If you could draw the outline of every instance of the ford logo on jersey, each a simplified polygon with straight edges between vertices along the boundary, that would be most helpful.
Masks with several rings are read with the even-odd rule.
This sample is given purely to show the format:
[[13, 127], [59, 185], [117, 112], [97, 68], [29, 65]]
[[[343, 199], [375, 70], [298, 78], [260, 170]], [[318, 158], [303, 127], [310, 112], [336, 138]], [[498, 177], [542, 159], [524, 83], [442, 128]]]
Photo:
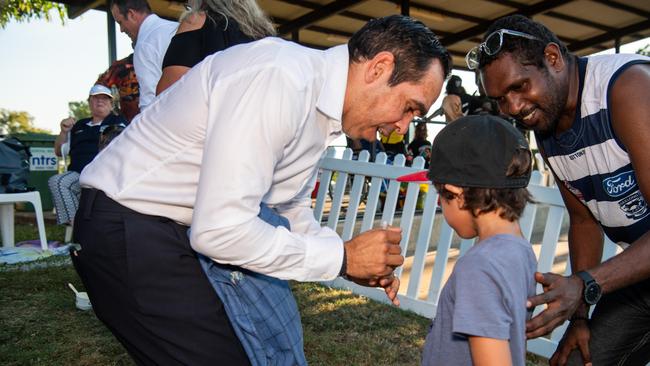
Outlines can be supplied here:
[[615, 176], [604, 179], [603, 183], [603, 187], [609, 196], [614, 197], [618, 197], [624, 195], [635, 187], [636, 187], [636, 183], [634, 173], [633, 171], [628, 171], [619, 174]]

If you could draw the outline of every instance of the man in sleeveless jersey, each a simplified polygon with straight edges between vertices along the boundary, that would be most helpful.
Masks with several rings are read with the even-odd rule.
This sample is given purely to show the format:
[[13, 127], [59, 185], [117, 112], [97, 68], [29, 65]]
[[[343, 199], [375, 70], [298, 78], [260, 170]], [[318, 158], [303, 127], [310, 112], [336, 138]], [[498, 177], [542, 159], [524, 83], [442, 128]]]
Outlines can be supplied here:
[[[571, 54], [552, 32], [542, 25], [522, 16], [514, 15], [497, 20], [489, 28], [482, 43], [468, 53], [467, 62], [470, 69], [478, 69], [486, 94], [498, 102], [501, 112], [514, 118], [523, 126], [534, 131], [541, 153], [553, 172], [570, 216], [569, 247], [573, 276], [536, 273], [536, 280], [545, 287], [543, 293], [529, 299], [530, 308], [545, 303], [547, 308], [527, 323], [527, 337], [532, 338], [546, 334], [569, 319], [571, 323], [551, 360], [551, 365], [577, 364], [612, 365], [645, 365], [650, 359], [650, 212], [647, 204], [650, 194], [650, 154], [646, 145], [650, 138], [650, 95], [650, 59], [639, 55], [606, 55], [581, 58]], [[622, 253], [602, 263], [603, 234], [626, 249]], [[590, 318], [590, 305], [596, 305]]]

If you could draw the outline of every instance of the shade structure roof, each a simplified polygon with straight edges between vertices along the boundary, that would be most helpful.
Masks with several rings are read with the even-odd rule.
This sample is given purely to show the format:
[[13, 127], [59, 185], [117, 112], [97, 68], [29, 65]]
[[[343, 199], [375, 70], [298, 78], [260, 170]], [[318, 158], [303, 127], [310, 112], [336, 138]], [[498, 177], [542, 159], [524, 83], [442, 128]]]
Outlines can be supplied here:
[[[478, 43], [489, 25], [498, 18], [511, 14], [522, 14], [546, 25], [566, 44], [571, 51], [579, 55], [586, 55], [644, 38], [650, 37], [650, 1], [645, 0], [496, 0], [272, 0], [258, 0], [259, 4], [273, 20], [277, 27], [279, 35], [311, 47], [326, 48], [347, 42], [349, 37], [371, 19], [393, 14], [407, 14], [423, 22], [433, 30], [452, 54], [455, 68], [465, 68], [464, 57], [468, 50]], [[166, 18], [177, 19], [184, 9], [184, 2], [161, 0], [148, 0], [155, 13]], [[75, 0], [57, 1], [69, 5], [69, 16], [74, 17], [90, 9], [107, 10], [106, 0], [87, 1]]]

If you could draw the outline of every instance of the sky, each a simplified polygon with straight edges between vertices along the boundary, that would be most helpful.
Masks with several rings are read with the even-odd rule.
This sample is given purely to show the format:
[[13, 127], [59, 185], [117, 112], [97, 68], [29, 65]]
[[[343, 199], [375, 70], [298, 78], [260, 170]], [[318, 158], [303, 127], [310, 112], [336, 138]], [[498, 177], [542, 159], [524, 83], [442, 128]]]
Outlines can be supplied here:
[[[109, 67], [106, 13], [93, 10], [73, 20], [66, 20], [64, 26], [56, 15], [51, 21], [37, 20], [21, 23], [11, 22], [4, 29], [0, 28], [0, 108], [16, 111], [25, 111], [35, 118], [33, 123], [38, 127], [47, 129], [58, 134], [60, 121], [68, 115], [68, 102], [84, 100], [88, 97], [88, 92], [99, 75]], [[124, 34], [120, 33], [118, 26], [117, 45], [117, 55], [118, 59], [128, 56], [132, 51], [130, 39]]]
[[[73, 20], [66, 19], [64, 26], [58, 16], [54, 16], [51, 21], [37, 20], [21, 23], [11, 22], [4, 29], [0, 28], [0, 108], [16, 111], [25, 111], [34, 117], [34, 124], [38, 127], [47, 129], [54, 133], [59, 133], [59, 122], [68, 115], [68, 102], [86, 99], [90, 88], [99, 75], [108, 68], [108, 42], [106, 32], [106, 13], [92, 10]], [[117, 59], [123, 58], [132, 52], [130, 40], [125, 34], [119, 32], [117, 24]], [[465, 90], [472, 95], [476, 90], [473, 73], [456, 70], [452, 72], [462, 77]], [[621, 52], [633, 52], [650, 42], [650, 38], [622, 46]], [[433, 111], [440, 106], [442, 97], [432, 106]], [[612, 49], [604, 53], [614, 53]]]

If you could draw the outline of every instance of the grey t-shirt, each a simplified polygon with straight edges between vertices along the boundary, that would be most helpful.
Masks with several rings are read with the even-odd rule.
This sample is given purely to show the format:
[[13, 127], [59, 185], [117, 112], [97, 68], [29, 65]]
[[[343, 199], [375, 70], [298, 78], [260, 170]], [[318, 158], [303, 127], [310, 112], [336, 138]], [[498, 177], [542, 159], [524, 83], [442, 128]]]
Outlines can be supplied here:
[[473, 365], [467, 336], [478, 336], [505, 340], [509, 341], [513, 365], [525, 365], [526, 340], [525, 333], [525, 323], [531, 314], [526, 308], [526, 299], [535, 293], [534, 273], [536, 269], [536, 259], [530, 244], [525, 239], [511, 235], [495, 235], [476, 244], [463, 256], [458, 260], [452, 273], [441, 293], [435, 317], [425, 343], [422, 364], [428, 366]]

